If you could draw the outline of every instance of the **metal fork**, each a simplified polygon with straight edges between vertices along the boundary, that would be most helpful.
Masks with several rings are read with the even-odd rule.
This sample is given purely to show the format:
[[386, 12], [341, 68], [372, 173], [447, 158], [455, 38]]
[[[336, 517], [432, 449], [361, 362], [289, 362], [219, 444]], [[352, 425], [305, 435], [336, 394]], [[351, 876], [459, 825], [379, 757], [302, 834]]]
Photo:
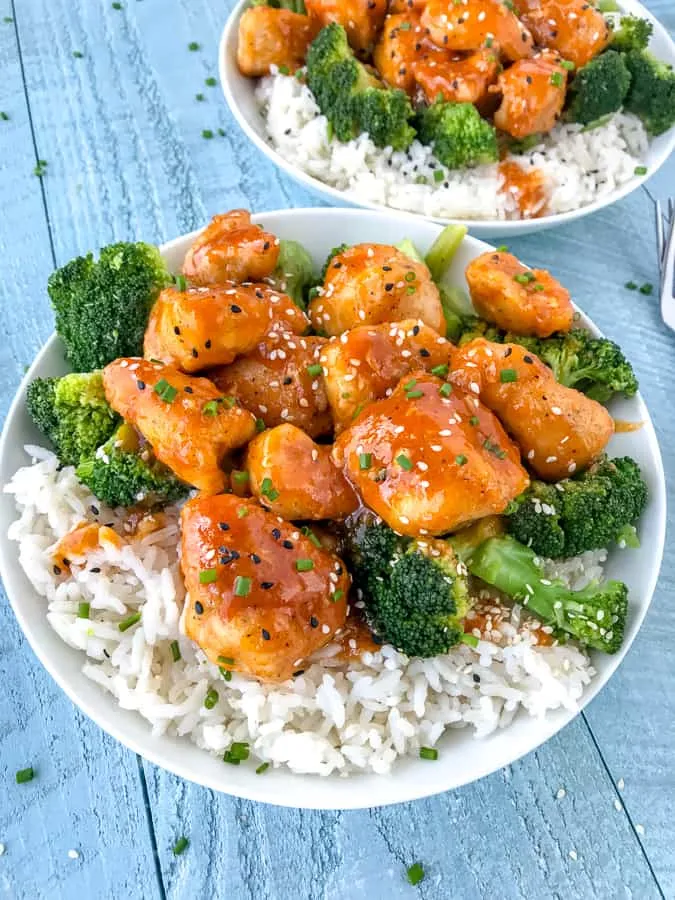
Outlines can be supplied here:
[[675, 198], [670, 198], [668, 202], [668, 214], [664, 225], [664, 218], [661, 203], [656, 201], [656, 216], [657, 242], [660, 276], [660, 298], [662, 319], [671, 330], [675, 331], [675, 291], [674, 287], [675, 279]]

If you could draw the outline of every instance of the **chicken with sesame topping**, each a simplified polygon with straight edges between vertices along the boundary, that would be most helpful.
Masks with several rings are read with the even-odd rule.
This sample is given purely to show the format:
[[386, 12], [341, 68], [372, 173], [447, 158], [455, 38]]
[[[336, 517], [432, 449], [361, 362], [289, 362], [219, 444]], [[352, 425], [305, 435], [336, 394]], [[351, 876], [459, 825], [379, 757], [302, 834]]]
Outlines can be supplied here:
[[343, 520], [360, 505], [357, 496], [340, 469], [332, 462], [330, 446], [317, 444], [303, 431], [293, 425], [285, 424], [262, 432], [248, 445], [246, 459], [252, 493], [266, 508], [288, 520]]
[[251, 78], [270, 74], [271, 66], [284, 67], [291, 73], [303, 65], [309, 45], [316, 35], [320, 27], [316, 21], [289, 9], [277, 8], [265, 5], [258, 5], [247, 8], [239, 19], [237, 50], [237, 62], [240, 73]]
[[378, 514], [392, 528], [404, 535], [443, 534], [488, 515], [503, 513], [509, 503], [527, 487], [529, 479], [520, 461], [518, 449], [509, 438], [497, 418], [469, 391], [452, 389], [450, 384], [423, 371], [419, 371], [403, 378], [390, 397], [371, 404], [337, 440], [334, 446], [334, 459], [358, 491], [365, 505]]
[[252, 224], [250, 212], [239, 208], [213, 217], [211, 222], [198, 236], [187, 252], [182, 267], [183, 275], [196, 285], [209, 285], [232, 281], [241, 282], [262, 280], [275, 270], [279, 254], [279, 239], [272, 234], [263, 230], [262, 226]]
[[387, 9], [387, 0], [305, 0], [308, 16], [322, 27], [334, 23], [341, 25], [346, 31], [350, 47], [358, 54], [365, 55], [371, 52], [384, 22]]
[[251, 353], [229, 365], [212, 370], [210, 376], [219, 389], [238, 398], [243, 407], [249, 410], [269, 428], [285, 423], [295, 424], [313, 438], [330, 433], [334, 427], [324, 384], [320, 355], [327, 341], [320, 337], [302, 337], [275, 330], [268, 334]]
[[494, 122], [497, 127], [515, 139], [521, 140], [531, 136], [550, 132], [558, 122], [566, 99], [568, 71], [563, 64], [563, 59], [556, 51], [543, 50], [530, 59], [520, 60], [502, 73], [489, 91], [502, 97], [501, 103], [494, 115]]
[[495, 49], [482, 48], [468, 55], [455, 54], [442, 64], [431, 54], [415, 63], [413, 67], [414, 79], [421, 89], [428, 103], [433, 103], [439, 96], [446, 102], [475, 104], [483, 114], [487, 114], [495, 106], [489, 88], [496, 80], [501, 69], [498, 53]]
[[581, 393], [558, 383], [552, 371], [536, 356], [519, 344], [498, 344], [477, 337], [453, 351], [451, 382], [457, 387], [471, 391], [494, 412], [519, 446], [528, 467], [544, 481], [558, 481], [583, 470], [601, 456], [614, 431], [614, 421], [604, 406]]
[[242, 500], [229, 493], [213, 497], [199, 497], [188, 502], [181, 512], [182, 548], [181, 562], [187, 593], [184, 621], [185, 633], [199, 645], [211, 662], [225, 671], [235, 671], [267, 681], [284, 681], [300, 668], [307, 657], [327, 643], [345, 623], [350, 579], [345, 566], [337, 556], [319, 547], [293, 526], [252, 502]]
[[414, 95], [416, 86], [415, 67], [425, 62], [432, 67], [433, 72], [437, 66], [439, 72], [444, 71], [447, 65], [458, 55], [437, 47], [429, 38], [424, 28], [420, 25], [420, 13], [409, 11], [401, 14], [388, 15], [379, 41], [373, 52], [373, 63], [384, 80], [390, 85], [400, 88], [410, 95]]
[[605, 17], [599, 9], [587, 0], [514, 0], [515, 8], [522, 21], [532, 32], [539, 46], [553, 49], [566, 60], [574, 64], [577, 69], [582, 67], [606, 48], [611, 41], [612, 31]]
[[445, 335], [446, 325], [439, 292], [426, 266], [390, 245], [362, 243], [348, 248], [332, 258], [327, 269], [323, 287], [310, 304], [309, 317], [315, 329], [328, 336], [339, 335], [351, 328], [362, 325], [372, 325], [412, 318], [419, 319], [440, 334]]
[[139, 431], [152, 447], [156, 457], [173, 471], [180, 479], [206, 493], [214, 494], [226, 489], [227, 478], [220, 465], [226, 454], [248, 442], [256, 432], [255, 418], [235, 403], [234, 398], [224, 397], [210, 380], [187, 376], [173, 367], [140, 359], [117, 359], [103, 370], [103, 378], [106, 397], [110, 406]]
[[275, 329], [288, 330], [290, 321], [286, 315], [279, 315], [278, 310], [293, 307], [293, 318], [303, 327], [307, 318], [288, 298], [264, 284], [240, 284], [228, 282], [221, 285], [188, 288], [182, 291], [175, 287], [168, 287], [163, 290], [152, 308], [144, 339], [144, 356], [148, 359], [157, 359], [191, 374], [209, 367], [228, 364], [253, 350], [268, 332]]
[[546, 270], [528, 270], [512, 253], [492, 251], [476, 257], [467, 266], [465, 274], [474, 307], [479, 316], [502, 329], [522, 335], [528, 335], [545, 338], [557, 332], [568, 332], [574, 322], [574, 309], [568, 291]]
[[449, 367], [452, 345], [420, 320], [409, 319], [403, 321], [353, 328], [336, 339], [331, 339], [323, 348], [320, 359], [325, 372], [324, 382], [337, 434], [349, 425], [366, 405], [391, 393], [401, 377], [414, 370], [424, 369], [445, 377]]
[[511, 62], [533, 55], [533, 37], [512, 10], [511, 5], [498, 0], [465, 0], [449, 4], [447, 0], [428, 0], [422, 15], [422, 25], [428, 29], [432, 40], [440, 47], [460, 51], [473, 51], [485, 46], [497, 46], [504, 57]]

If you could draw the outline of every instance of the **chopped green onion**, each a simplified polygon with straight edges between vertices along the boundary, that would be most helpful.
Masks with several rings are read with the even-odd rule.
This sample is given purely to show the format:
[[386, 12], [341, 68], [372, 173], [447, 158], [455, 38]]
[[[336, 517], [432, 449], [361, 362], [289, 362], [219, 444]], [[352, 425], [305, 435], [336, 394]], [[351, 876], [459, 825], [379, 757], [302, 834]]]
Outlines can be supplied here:
[[408, 285], [406, 289], [406, 294], [410, 295], [414, 294], [416, 291], [416, 287], [413, 285]]
[[475, 415], [471, 417], [469, 421], [470, 425], [474, 426], [478, 426], [479, 424], [479, 418]]
[[195, 52], [199, 50], [201, 45], [197, 42], [192, 41], [188, 45], [188, 50]]
[[221, 667], [220, 671], [224, 681], [228, 682], [232, 680], [232, 673], [230, 670], [222, 669]]
[[83, 58], [84, 54], [80, 51], [76, 50], [72, 52], [72, 56], [75, 58]]
[[468, 461], [468, 457], [467, 459], [466, 455], [461, 454], [456, 456], [456, 464], [460, 466], [464, 466]]
[[239, 765], [241, 761], [248, 760], [250, 752], [248, 743], [242, 742], [234, 742], [224, 754], [223, 759], [225, 762], [236, 765]]
[[117, 2], [117, 0], [111, 4], [112, 8], [116, 10], [121, 10], [123, 7], [121, 2]]
[[31, 781], [34, 777], [35, 773], [33, 767], [29, 767], [24, 769], [17, 771], [15, 776], [17, 784], [23, 784]]
[[341, 589], [337, 589], [339, 590], [335, 591], [331, 598], [332, 602], [337, 602], [342, 599], [344, 595], [344, 591]]
[[460, 639], [461, 642], [473, 648], [477, 647], [479, 643], [479, 639], [474, 635], [470, 633], [463, 633]]
[[432, 374], [438, 377], [445, 377], [448, 373], [450, 367], [446, 364], [441, 364], [434, 367], [430, 370]]
[[245, 470], [233, 470], [231, 474], [232, 479], [236, 484], [241, 485], [246, 484], [249, 480], [249, 472]]
[[617, 0], [598, 0], [597, 4], [597, 8], [600, 12], [604, 13], [611, 12], [616, 12], [620, 11], [620, 8], [616, 1]]
[[635, 176], [643, 176], [647, 174], [648, 170], [649, 169], [645, 166], [637, 166], [634, 171]]
[[563, 68], [569, 71], [573, 71], [575, 69], [575, 65], [572, 61], [568, 60], [561, 60], [559, 64]]
[[426, 747], [421, 747], [419, 753], [420, 758], [428, 760], [438, 760], [438, 750], [434, 748]]
[[216, 582], [217, 580], [217, 568], [209, 568], [204, 570], [200, 571], [199, 576], [199, 580], [200, 584], [204, 585]]
[[444, 180], [445, 174], [442, 170], [438, 169], [435, 169], [433, 175], [434, 181], [438, 183], [442, 182]]
[[122, 621], [118, 624], [118, 628], [120, 632], [124, 632], [137, 623], [141, 620], [141, 611], [133, 614], [126, 619]]
[[205, 79], [205, 84], [210, 87], [215, 87], [217, 84], [217, 79], [212, 76]]
[[188, 846], [189, 845], [189, 841], [185, 836], [181, 836], [176, 842], [173, 847], [172, 851], [175, 856], [181, 855]]
[[307, 366], [306, 370], [308, 374], [312, 377], [318, 376], [318, 375], [322, 374], [323, 369], [321, 364], [315, 363]]
[[410, 271], [406, 273], [405, 277], [405, 281], [410, 282], [415, 281], [416, 279], [416, 274], [414, 271]]
[[250, 577], [242, 576], [236, 576], [234, 583], [234, 594], [238, 597], [247, 597], [251, 590], [252, 580]]
[[564, 83], [564, 76], [559, 72], [553, 72], [550, 77], [550, 82], [553, 86], [558, 87], [562, 87]]
[[497, 458], [502, 459], [506, 457], [506, 451], [500, 448], [499, 444], [492, 442], [490, 438], [486, 438], [483, 443], [483, 447], [489, 452], [493, 453]]
[[271, 501], [275, 501], [279, 496], [279, 492], [275, 489], [271, 480], [269, 477], [263, 479], [260, 487], [260, 491], [263, 496], [267, 497]]
[[363, 453], [359, 454], [359, 466], [360, 470], [367, 470], [371, 467], [372, 463], [372, 453]]
[[414, 886], [420, 883], [424, 879], [425, 875], [422, 865], [418, 862], [416, 862], [407, 869], [407, 877], [410, 884]]
[[218, 693], [214, 688], [210, 688], [207, 693], [204, 702], [204, 707], [210, 710], [214, 708], [218, 701], [219, 697]]
[[406, 383], [403, 387], [404, 391], [408, 391], [415, 387], [417, 383], [416, 379], [412, 379]]
[[413, 468], [413, 464], [409, 457], [405, 454], [401, 454], [395, 458], [400, 467], [407, 471], [409, 471]]
[[450, 383], [446, 382], [439, 388], [439, 392], [441, 396], [446, 397], [446, 398], [452, 393], [453, 387]]
[[171, 403], [175, 398], [178, 390], [171, 385], [163, 378], [157, 382], [154, 388], [154, 392], [163, 400], [168, 403]]
[[247, 516], [248, 514], [248, 508], [245, 506], [240, 506], [237, 510], [237, 514], [238, 518], [243, 518]]
[[206, 415], [212, 417], [217, 415], [218, 411], [218, 400], [211, 400], [204, 404], [202, 408], [202, 412]]
[[78, 604], [78, 608], [77, 617], [79, 618], [86, 619], [90, 618], [90, 602], [81, 602]]
[[211, 139], [215, 136], [214, 135], [213, 131], [210, 129], [204, 129], [201, 133], [203, 138], [206, 139]]
[[181, 653], [178, 641], [175, 640], [171, 642], [170, 647], [173, 661], [178, 662], [181, 658]]
[[542, 292], [545, 290], [545, 286], [543, 284], [539, 283], [535, 283], [533, 286], [533, 290], [537, 292]]
[[234, 658], [219, 655], [217, 659], [220, 664], [227, 665], [234, 665], [235, 661]]
[[256, 432], [260, 433], [264, 431], [266, 427], [265, 422], [261, 419], [260, 418], [256, 418], [255, 423]]
[[285, 65], [282, 65], [278, 67], [279, 74], [285, 75], [289, 75], [290, 71], [289, 67]]
[[649, 296], [653, 294], [654, 286], [650, 283], [646, 283], [639, 287], [639, 292], [644, 295]]
[[625, 284], [625, 288], [629, 290], [638, 290], [638, 286], [635, 282], [631, 281], [630, 281]]
[[406, 397], [410, 400], [419, 398], [423, 396], [423, 391], [419, 390], [414, 390], [406, 393]]
[[202, 93], [196, 93], [195, 98], [198, 102], [202, 102], [206, 99], [204, 94]]
[[534, 275], [530, 272], [522, 272], [524, 273], [519, 273], [513, 276], [514, 279], [517, 283], [525, 285], [530, 283], [536, 280]]
[[230, 396], [223, 396], [220, 400], [228, 409], [232, 409], [236, 405], [237, 401], [236, 397]]
[[411, 24], [409, 21], [405, 21], [399, 25], [399, 30], [403, 31], [407, 31], [411, 29]]
[[506, 245], [502, 245], [498, 247], [497, 246], [496, 251], [498, 253], [504, 253], [508, 252], [508, 246]]
[[0, 111], [0, 120], [5, 121], [9, 121], [10, 119], [9, 115], [5, 112], [4, 111]]
[[311, 571], [314, 566], [314, 562], [310, 559], [298, 559], [296, 562], [296, 571], [301, 572]]
[[507, 383], [514, 382], [518, 380], [518, 375], [516, 369], [505, 369], [500, 372], [500, 381], [503, 383]]
[[416, 184], [425, 185], [428, 183], [428, 178], [424, 175], [421, 174], [416, 176], [415, 181]]
[[270, 765], [269, 762], [263, 762], [256, 768], [255, 773], [256, 775], [262, 774], [268, 770]]
[[321, 548], [322, 546], [321, 542], [318, 537], [314, 533], [309, 526], [302, 526], [301, 533], [307, 537], [316, 547]]

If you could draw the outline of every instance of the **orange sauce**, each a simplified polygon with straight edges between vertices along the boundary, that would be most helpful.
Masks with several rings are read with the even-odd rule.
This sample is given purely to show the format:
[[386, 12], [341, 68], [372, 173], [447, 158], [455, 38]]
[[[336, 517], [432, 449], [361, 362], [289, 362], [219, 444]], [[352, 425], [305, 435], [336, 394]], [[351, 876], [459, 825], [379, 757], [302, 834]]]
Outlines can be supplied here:
[[614, 425], [615, 433], [628, 433], [637, 431], [641, 429], [645, 423], [643, 421], [635, 422], [625, 421], [627, 420], [614, 419]]
[[337, 658], [346, 661], [357, 659], [365, 652], [376, 653], [380, 648], [380, 644], [376, 643], [373, 639], [371, 630], [361, 616], [357, 613], [351, 613], [347, 620], [337, 641], [342, 646]]
[[96, 523], [80, 523], [60, 539], [52, 554], [53, 560], [57, 566], [68, 569], [72, 561], [76, 560], [80, 561], [90, 553], [105, 543], [111, 544], [117, 548], [121, 547], [124, 542], [117, 533], [107, 526]]
[[544, 215], [546, 210], [547, 193], [543, 171], [536, 168], [524, 169], [518, 164], [510, 160], [504, 160], [499, 165], [499, 172], [503, 179], [503, 183], [500, 189], [501, 193], [511, 192], [518, 205], [522, 218], [535, 218]]
[[[472, 634], [477, 628], [483, 639], [500, 643], [500, 635], [502, 622], [509, 620], [511, 612], [510, 608], [501, 604], [497, 599], [478, 600], [464, 620], [464, 628], [466, 632]], [[526, 615], [523, 610], [521, 614], [520, 634], [530, 636], [537, 646], [550, 646], [554, 640], [552, 635], [542, 630], [537, 620]]]

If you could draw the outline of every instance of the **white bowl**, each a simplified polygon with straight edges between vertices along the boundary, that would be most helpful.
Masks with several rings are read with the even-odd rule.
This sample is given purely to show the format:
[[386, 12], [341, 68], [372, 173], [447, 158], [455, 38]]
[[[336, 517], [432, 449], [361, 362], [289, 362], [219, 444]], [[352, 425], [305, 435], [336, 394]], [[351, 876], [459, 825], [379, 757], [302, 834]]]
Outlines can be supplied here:
[[[219, 52], [219, 70], [221, 85], [229, 108], [243, 131], [262, 153], [286, 174], [333, 205], [351, 205], [380, 210], [392, 208], [359, 198], [356, 194], [341, 191], [304, 172], [301, 168], [286, 160], [267, 142], [265, 126], [254, 95], [257, 80], [245, 77], [240, 73], [236, 61], [239, 20], [250, 0], [239, 0], [228, 19], [221, 37]], [[514, 220], [491, 220], [434, 218], [415, 213], [406, 214], [442, 224], [458, 222], [470, 228], [472, 233], [483, 238], [500, 236], [506, 238], [542, 230], [578, 219], [612, 204], [634, 191], [659, 170], [675, 148], [675, 126], [667, 132], [651, 140], [644, 166], [648, 169], [646, 176], [635, 176], [611, 193], [579, 209], [534, 219]], [[654, 32], [650, 47], [657, 57], [675, 66], [675, 44], [663, 26], [638, 0], [620, 0], [624, 12], [648, 19], [654, 23]]]
[[[438, 762], [431, 763], [410, 757], [399, 762], [390, 776], [358, 775], [350, 778], [295, 775], [284, 769], [269, 771], [265, 777], [255, 776], [253, 766], [231, 767], [198, 748], [186, 738], [152, 737], [149, 723], [137, 713], [119, 708], [112, 696], [81, 674], [84, 655], [64, 644], [45, 619], [45, 600], [36, 594], [18, 563], [17, 545], [7, 539], [7, 529], [16, 516], [13, 497], [0, 493], [0, 572], [16, 616], [37, 657], [76, 705], [105, 730], [143, 757], [191, 781], [237, 796], [289, 806], [315, 808], [358, 808], [410, 800], [458, 787], [499, 769], [540, 745], [575, 717], [575, 712], [560, 710], [539, 721], [522, 713], [508, 728], [483, 740], [475, 740], [468, 729], [450, 731], [441, 742]], [[661, 562], [665, 530], [665, 483], [660, 453], [649, 414], [640, 396], [613, 404], [610, 411], [618, 418], [645, 423], [639, 431], [615, 435], [609, 449], [613, 455], [631, 454], [641, 466], [649, 485], [650, 501], [640, 523], [641, 548], [611, 553], [607, 575], [625, 581], [630, 587], [630, 612], [623, 648], [616, 656], [597, 655], [593, 660], [598, 672], [583, 698], [583, 706], [592, 699], [616, 670], [638, 632], [651, 600]], [[330, 249], [342, 242], [376, 241], [395, 243], [408, 236], [425, 252], [441, 229], [422, 219], [377, 212], [342, 209], [309, 209], [266, 213], [254, 217], [277, 235], [303, 242], [319, 267]], [[24, 378], [11, 407], [0, 442], [0, 480], [4, 485], [18, 468], [29, 463], [23, 449], [24, 444], [44, 442], [30, 420], [25, 405], [26, 387], [33, 378], [66, 373], [60, 339], [51, 337]], [[490, 248], [482, 242], [467, 236], [452, 265], [457, 286], [465, 285], [463, 271], [470, 260]], [[165, 244], [161, 250], [169, 265], [177, 270], [196, 232]], [[589, 320], [582, 320], [597, 332]]]

